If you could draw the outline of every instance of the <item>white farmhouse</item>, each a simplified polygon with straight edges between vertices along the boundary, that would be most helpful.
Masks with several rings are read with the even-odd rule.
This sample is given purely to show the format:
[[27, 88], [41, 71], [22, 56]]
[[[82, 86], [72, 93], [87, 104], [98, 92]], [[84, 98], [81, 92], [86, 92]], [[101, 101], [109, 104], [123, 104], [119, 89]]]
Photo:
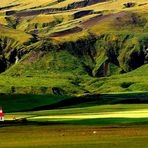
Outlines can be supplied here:
[[4, 109], [0, 108], [0, 122], [3, 121], [4, 121], [4, 115], [3, 110]]

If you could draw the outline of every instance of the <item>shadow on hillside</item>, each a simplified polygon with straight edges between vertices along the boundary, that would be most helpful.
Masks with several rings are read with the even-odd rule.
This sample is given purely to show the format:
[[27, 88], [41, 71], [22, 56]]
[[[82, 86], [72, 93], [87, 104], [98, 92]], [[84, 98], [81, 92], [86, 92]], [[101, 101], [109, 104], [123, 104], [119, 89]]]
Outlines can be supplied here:
[[37, 107], [36, 107], [31, 111], [44, 110], [55, 109], [60, 108], [73, 107], [77, 107], [77, 105], [82, 104], [82, 106], [98, 105], [113, 104], [148, 104], [148, 93], [143, 93], [139, 94], [137, 93], [133, 93], [131, 94], [110, 94], [92, 95], [87, 95], [79, 97], [74, 97], [69, 99], [65, 99], [58, 102], [54, 104], [48, 105]]
[[98, 105], [117, 104], [148, 104], [148, 93], [129, 93], [127, 94], [100, 94], [90, 95], [88, 94], [83, 96], [77, 97], [70, 97], [59, 95], [30, 95], [32, 94], [24, 95], [18, 94], [8, 95], [2, 94], [4, 95], [0, 95], [0, 105], [4, 108], [4, 112], [6, 113], [11, 112], [20, 112], [46, 110], [55, 109], [66, 108], [85, 107], [93, 106]]

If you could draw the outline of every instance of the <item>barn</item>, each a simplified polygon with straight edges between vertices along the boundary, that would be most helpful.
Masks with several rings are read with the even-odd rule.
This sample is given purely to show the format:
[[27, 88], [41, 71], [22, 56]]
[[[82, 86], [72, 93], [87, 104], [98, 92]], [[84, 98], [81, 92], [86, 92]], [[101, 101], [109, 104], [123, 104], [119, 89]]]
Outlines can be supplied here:
[[3, 110], [4, 109], [0, 108], [0, 121], [4, 121], [4, 115]]

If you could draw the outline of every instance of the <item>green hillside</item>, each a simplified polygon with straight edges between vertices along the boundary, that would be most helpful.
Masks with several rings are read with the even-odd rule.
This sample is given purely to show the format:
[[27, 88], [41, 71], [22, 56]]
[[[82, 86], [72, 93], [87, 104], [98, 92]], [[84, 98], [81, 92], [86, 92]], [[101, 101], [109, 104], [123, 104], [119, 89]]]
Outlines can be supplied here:
[[148, 92], [148, 64], [147, 66], [148, 58], [148, 11], [147, 13], [148, 4], [146, 0], [137, 1], [119, 0], [114, 1], [108, 0], [44, 0], [38, 0], [34, 3], [29, 3], [29, 0], [22, 1], [18, 0], [12, 2], [8, 0], [0, 2], [0, 86], [0, 94], [41, 94], [76, 95], [125, 92]]

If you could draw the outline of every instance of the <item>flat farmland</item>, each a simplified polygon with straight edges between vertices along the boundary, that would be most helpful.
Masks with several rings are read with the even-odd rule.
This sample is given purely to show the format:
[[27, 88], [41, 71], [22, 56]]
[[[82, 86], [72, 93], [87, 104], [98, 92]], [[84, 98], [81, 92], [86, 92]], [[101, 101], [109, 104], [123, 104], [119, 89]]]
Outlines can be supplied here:
[[137, 148], [141, 147], [142, 148], [146, 148], [147, 146], [148, 130], [148, 126], [129, 126], [125, 127], [125, 126], [121, 127], [109, 126], [93, 126], [61, 125], [29, 125], [25, 126], [6, 126], [2, 128], [0, 128], [0, 136], [1, 138], [0, 143], [0, 147], [5, 148], [29, 148], [45, 148], [55, 147], [60, 148], [70, 148], [68, 147], [77, 148], [97, 147], [109, 148], [107, 147], [124, 148], [126, 147], [131, 148]]
[[[61, 109], [56, 109], [35, 111], [21, 112], [16, 112], [6, 113], [6, 117], [7, 121], [0, 127], [0, 136], [1, 138], [0, 143], [0, 147], [5, 148], [43, 148], [70, 148], [68, 147], [77, 148], [99, 148], [97, 147], [106, 148], [110, 147], [115, 148], [126, 148], [124, 147], [133, 148], [147, 148], [148, 128], [148, 119], [147, 104], [125, 104], [103, 105], [99, 105], [87, 106], [79, 104], [75, 106]], [[15, 116], [16, 120], [13, 119]]]

